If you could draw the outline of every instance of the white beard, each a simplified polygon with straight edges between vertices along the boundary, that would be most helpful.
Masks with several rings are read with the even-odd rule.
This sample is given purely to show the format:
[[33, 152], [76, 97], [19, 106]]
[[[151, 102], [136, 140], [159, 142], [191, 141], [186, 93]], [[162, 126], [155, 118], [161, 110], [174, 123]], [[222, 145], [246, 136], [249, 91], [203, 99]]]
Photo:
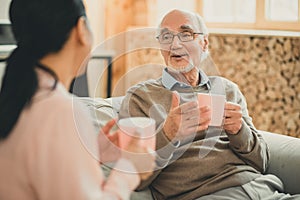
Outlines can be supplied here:
[[[187, 73], [189, 72], [195, 67], [193, 63], [192, 59], [189, 59], [189, 63], [188, 61], [189, 64], [187, 66], [175, 67], [171, 65], [170, 65], [167, 66], [168, 70], [169, 70], [176, 73]], [[169, 63], [168, 61], [169, 64], [171, 63], [169, 59]]]
[[203, 52], [202, 51], [201, 58], [201, 62], [203, 62], [209, 55], [209, 53], [208, 49], [206, 50]]
[[[168, 63], [170, 64], [167, 67], [169, 71], [176, 73], [187, 73], [191, 71], [195, 66], [192, 59], [190, 58], [189, 57], [189, 62], [187, 63], [190, 63], [186, 66], [176, 67], [171, 65], [171, 64], [170, 57]], [[208, 49], [204, 51], [201, 54], [200, 62], [202, 63], [209, 55], [209, 53]]]

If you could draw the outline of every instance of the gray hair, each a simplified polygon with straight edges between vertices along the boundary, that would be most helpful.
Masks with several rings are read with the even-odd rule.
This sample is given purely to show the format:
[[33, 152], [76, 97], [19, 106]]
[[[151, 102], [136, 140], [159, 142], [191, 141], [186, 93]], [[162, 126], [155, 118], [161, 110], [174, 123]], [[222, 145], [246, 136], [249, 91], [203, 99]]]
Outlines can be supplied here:
[[197, 13], [192, 13], [197, 22], [197, 24], [199, 28], [204, 34], [205, 35], [209, 35], [208, 29], [204, 21], [203, 17], [202, 17]]
[[197, 27], [198, 27], [200, 31], [204, 33], [204, 35], [208, 36], [209, 34], [208, 29], [204, 21], [203, 17], [201, 17], [198, 13], [185, 10], [177, 9], [173, 9], [175, 10], [172, 10], [165, 14], [161, 19], [158, 25], [158, 28], [157, 33], [158, 35], [161, 28], [161, 25], [164, 19], [168, 14], [172, 12], [177, 11], [188, 14], [192, 17], [193, 20], [195, 20], [195, 25], [197, 25]]

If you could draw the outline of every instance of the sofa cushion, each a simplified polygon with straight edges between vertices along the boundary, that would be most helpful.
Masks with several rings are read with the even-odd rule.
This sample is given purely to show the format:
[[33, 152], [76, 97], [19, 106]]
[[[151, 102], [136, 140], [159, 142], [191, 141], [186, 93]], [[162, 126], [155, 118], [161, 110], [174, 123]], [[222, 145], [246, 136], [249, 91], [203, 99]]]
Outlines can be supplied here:
[[96, 128], [99, 128], [103, 126], [110, 120], [118, 117], [118, 112], [120, 108], [123, 97], [117, 97], [104, 99], [102, 98], [96, 98], [82, 97], [78, 97], [80, 101], [82, 101], [89, 109], [92, 116], [93, 123]]
[[274, 174], [280, 178], [283, 182], [285, 187], [285, 192], [293, 194], [300, 194], [300, 185], [299, 187], [300, 179], [300, 175], [299, 171], [300, 165], [300, 139], [283, 135], [268, 132], [264, 131], [260, 131], [263, 137], [267, 143], [270, 150], [270, 159], [269, 166], [266, 173]]

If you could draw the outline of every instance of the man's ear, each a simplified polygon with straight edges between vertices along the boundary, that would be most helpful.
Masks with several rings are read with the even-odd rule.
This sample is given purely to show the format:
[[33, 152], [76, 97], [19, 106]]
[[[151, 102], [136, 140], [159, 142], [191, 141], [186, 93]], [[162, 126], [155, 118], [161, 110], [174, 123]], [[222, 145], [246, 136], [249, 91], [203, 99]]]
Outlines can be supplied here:
[[201, 44], [203, 52], [204, 50], [205, 52], [208, 48], [209, 44], [208, 36], [206, 34], [203, 38], [203, 39], [202, 43], [204, 44]]
[[90, 41], [87, 23], [86, 20], [86, 19], [87, 18], [83, 17], [83, 16], [78, 19], [76, 27], [75, 26], [76, 32], [78, 37], [77, 38], [80, 44], [84, 45], [88, 45]]

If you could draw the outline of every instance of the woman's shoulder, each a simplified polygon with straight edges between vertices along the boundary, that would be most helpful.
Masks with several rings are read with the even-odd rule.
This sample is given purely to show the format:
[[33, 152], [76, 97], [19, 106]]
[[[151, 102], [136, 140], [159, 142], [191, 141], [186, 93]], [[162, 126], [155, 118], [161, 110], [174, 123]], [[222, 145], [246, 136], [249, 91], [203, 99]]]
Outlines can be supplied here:
[[73, 118], [80, 116], [85, 116], [84, 118], [88, 119], [88, 115], [83, 103], [78, 100], [75, 96], [69, 93], [65, 90], [59, 87], [54, 90], [50, 92], [40, 92], [36, 95], [29, 108], [28, 111], [31, 117], [38, 119], [42, 122], [46, 124], [57, 123], [61, 120], [65, 121], [65, 122], [73, 120]]

